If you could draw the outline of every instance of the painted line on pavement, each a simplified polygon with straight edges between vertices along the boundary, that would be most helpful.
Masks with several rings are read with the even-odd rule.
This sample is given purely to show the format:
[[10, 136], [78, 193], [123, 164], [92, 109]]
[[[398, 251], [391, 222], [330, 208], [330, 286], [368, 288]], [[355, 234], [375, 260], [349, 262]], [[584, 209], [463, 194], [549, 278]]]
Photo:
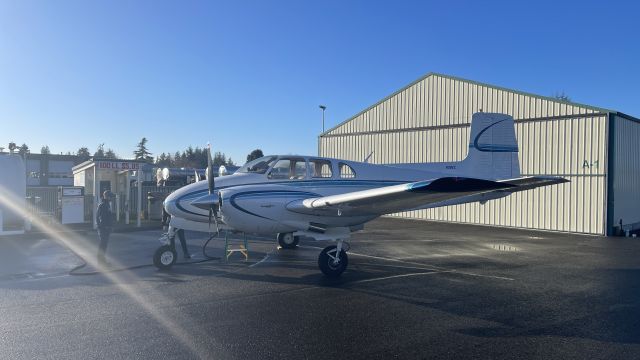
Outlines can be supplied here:
[[[490, 278], [494, 279], [510, 281], [514, 281], [515, 279], [507, 277], [491, 275], [488, 275], [473, 273], [456, 269], [449, 269], [441, 267], [414, 262], [405, 261], [397, 259], [376, 256], [357, 253], [353, 252], [349, 252], [349, 254], [356, 256], [381, 260], [397, 262], [407, 264], [422, 266], [426, 269], [437, 271], [453, 273], [471, 276], [478, 277]], [[312, 246], [298, 246], [304, 248], [323, 249], [323, 248]]]

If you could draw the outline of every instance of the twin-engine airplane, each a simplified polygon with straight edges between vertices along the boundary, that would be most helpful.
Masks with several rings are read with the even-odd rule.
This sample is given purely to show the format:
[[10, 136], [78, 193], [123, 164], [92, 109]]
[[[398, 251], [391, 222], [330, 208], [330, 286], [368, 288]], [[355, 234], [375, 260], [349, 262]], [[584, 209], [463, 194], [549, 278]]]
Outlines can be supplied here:
[[[168, 238], [172, 239], [178, 229], [209, 232], [220, 228], [255, 234], [276, 234], [279, 245], [283, 248], [295, 248], [301, 235], [318, 240], [331, 240], [337, 243], [323, 249], [318, 258], [319, 269], [328, 277], [337, 277], [347, 268], [349, 244], [345, 242], [353, 231], [363, 230], [365, 223], [385, 214], [475, 202], [483, 202], [508, 196], [512, 193], [565, 182], [563, 177], [521, 177], [513, 117], [497, 113], [475, 113], [472, 118], [468, 155], [462, 162], [393, 164], [381, 165], [312, 156], [266, 156], [247, 163], [232, 175], [213, 179], [210, 164], [207, 176], [208, 180], [190, 184], [171, 194], [164, 202], [165, 209], [171, 216]], [[174, 247], [166, 245], [156, 251], [155, 262], [159, 268], [169, 268], [177, 258]]]

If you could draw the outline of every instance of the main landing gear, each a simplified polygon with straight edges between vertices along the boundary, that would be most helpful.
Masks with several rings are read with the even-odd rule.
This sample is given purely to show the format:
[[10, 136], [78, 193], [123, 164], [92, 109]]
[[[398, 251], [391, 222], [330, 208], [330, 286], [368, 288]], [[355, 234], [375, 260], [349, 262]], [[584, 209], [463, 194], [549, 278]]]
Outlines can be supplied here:
[[[321, 252], [318, 257], [318, 266], [324, 275], [330, 278], [337, 278], [345, 271], [348, 265], [348, 259], [347, 252], [349, 249], [349, 244], [341, 240], [337, 240], [337, 244], [326, 247]], [[300, 238], [299, 236], [294, 236], [293, 233], [279, 233], [277, 236], [279, 246], [284, 249], [292, 249], [296, 248], [299, 242]]]
[[348, 265], [348, 257], [346, 251], [349, 249], [342, 247], [346, 244], [342, 240], [338, 240], [337, 245], [332, 245], [323, 249], [318, 258], [318, 266], [325, 276], [332, 278], [339, 277], [346, 269]]
[[292, 249], [296, 248], [299, 242], [299, 236], [294, 236], [293, 233], [279, 233], [277, 236], [278, 243], [282, 249]]

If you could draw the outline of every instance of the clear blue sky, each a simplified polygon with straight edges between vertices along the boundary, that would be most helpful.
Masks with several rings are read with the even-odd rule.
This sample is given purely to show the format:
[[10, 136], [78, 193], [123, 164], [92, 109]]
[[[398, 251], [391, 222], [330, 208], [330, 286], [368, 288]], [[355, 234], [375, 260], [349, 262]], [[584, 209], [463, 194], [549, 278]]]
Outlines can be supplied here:
[[640, 6], [634, 1], [529, 1], [262, 1], [14, 1], [0, 0], [0, 147], [11, 141], [28, 144], [35, 153], [46, 143], [54, 153], [73, 151], [84, 145], [92, 151], [102, 142], [122, 157], [130, 157], [136, 143], [145, 136], [154, 155], [213, 142], [215, 148], [241, 163], [253, 148], [262, 148], [265, 153], [315, 154], [321, 126], [320, 103], [327, 105], [327, 129], [425, 74], [433, 71], [543, 95], [565, 92], [573, 101], [614, 109], [640, 117]]

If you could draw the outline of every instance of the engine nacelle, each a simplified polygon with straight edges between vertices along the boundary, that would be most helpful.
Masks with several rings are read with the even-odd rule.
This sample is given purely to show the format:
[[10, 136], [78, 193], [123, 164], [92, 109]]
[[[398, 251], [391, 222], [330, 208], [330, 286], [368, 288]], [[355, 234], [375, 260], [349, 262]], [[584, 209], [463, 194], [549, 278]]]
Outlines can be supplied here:
[[289, 187], [278, 185], [267, 187], [263, 185], [259, 187], [248, 185], [219, 191], [220, 197], [220, 214], [225, 224], [237, 230], [249, 233], [268, 234], [290, 232], [301, 230], [290, 221], [281, 221], [284, 219], [291, 220], [291, 216], [297, 216], [286, 209], [286, 205], [292, 201], [306, 198], [310, 196], [308, 192], [293, 190]]

